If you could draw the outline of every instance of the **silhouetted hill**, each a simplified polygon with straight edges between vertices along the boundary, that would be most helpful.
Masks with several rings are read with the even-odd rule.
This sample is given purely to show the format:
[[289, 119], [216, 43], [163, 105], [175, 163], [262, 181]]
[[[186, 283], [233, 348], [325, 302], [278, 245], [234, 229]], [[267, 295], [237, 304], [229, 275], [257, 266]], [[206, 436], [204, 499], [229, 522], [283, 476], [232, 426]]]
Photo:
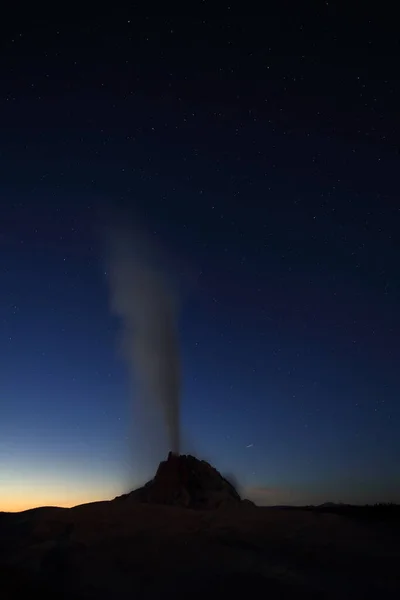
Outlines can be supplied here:
[[166, 461], [161, 462], [153, 479], [140, 488], [115, 499], [117, 501], [170, 505], [201, 510], [219, 508], [225, 508], [233, 506], [250, 506], [254, 504], [247, 500], [243, 501], [233, 485], [206, 461], [200, 460], [190, 455], [177, 455], [170, 452]]
[[361, 521], [324, 511], [303, 509], [284, 510], [255, 507], [251, 510], [239, 510], [235, 508], [196, 510], [167, 505], [117, 501], [85, 504], [71, 509], [46, 509], [6, 515], [0, 522], [0, 560], [1, 600], [28, 597], [74, 599], [94, 598], [101, 600], [132, 597], [145, 598], [203, 598], [217, 592], [225, 597], [239, 592], [246, 596], [259, 595], [260, 589], [272, 598], [340, 598], [387, 599], [399, 597], [398, 565], [400, 561], [399, 524]]
[[223, 597], [237, 596], [252, 597], [326, 599], [362, 598], [368, 600], [400, 598], [400, 582], [397, 568], [400, 563], [398, 505], [382, 505], [362, 507], [328, 504], [317, 507], [296, 507], [272, 508], [251, 506], [250, 510], [237, 509], [245, 506], [234, 488], [209, 464], [194, 457], [171, 456], [160, 466], [151, 482], [139, 490], [113, 500], [80, 505], [73, 508], [43, 507], [17, 513], [0, 513], [0, 600], [18, 600], [23, 598], [92, 599], [100, 600], [136, 598], [145, 599], [167, 598], [196, 600], [216, 595]]

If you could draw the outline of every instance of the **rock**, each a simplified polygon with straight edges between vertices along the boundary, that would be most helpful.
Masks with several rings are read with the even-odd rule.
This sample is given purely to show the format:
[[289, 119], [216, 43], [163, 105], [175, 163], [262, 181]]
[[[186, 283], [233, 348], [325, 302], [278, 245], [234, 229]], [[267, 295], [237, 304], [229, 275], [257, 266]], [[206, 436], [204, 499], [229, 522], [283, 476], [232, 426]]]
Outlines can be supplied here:
[[250, 505], [250, 501], [243, 501], [233, 485], [228, 481], [213, 467], [207, 462], [190, 455], [177, 455], [170, 452], [167, 460], [160, 463], [154, 478], [142, 487], [115, 500], [128, 500], [143, 503], [172, 505], [195, 509], [211, 509]]
[[256, 504], [252, 501], [248, 499], [243, 499], [242, 502], [242, 506], [249, 508], [253, 508], [256, 507]]

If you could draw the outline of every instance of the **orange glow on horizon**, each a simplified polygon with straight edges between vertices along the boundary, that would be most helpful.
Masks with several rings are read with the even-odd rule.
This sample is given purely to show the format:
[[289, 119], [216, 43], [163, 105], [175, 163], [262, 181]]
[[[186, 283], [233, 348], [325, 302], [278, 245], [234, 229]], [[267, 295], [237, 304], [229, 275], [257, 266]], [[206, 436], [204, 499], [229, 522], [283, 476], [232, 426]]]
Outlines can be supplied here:
[[64, 508], [70, 508], [77, 505], [110, 499], [105, 497], [77, 495], [75, 497], [71, 496], [70, 498], [47, 495], [42, 497], [33, 495], [31, 497], [19, 498], [1, 499], [0, 512], [20, 512], [31, 509], [46, 506], [52, 506]]
[[74, 477], [72, 474], [58, 475], [40, 473], [30, 474], [14, 472], [0, 482], [0, 512], [18, 512], [43, 506], [53, 506], [69, 508], [77, 505], [91, 502], [111, 499], [125, 492], [117, 481], [109, 481], [102, 477], [85, 478], [80, 474]]

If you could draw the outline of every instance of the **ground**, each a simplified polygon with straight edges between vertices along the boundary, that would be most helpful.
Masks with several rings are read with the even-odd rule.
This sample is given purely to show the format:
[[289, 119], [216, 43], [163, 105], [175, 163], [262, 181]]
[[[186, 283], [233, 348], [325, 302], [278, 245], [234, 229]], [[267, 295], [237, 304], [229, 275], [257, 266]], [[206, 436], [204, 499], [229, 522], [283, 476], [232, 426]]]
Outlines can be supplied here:
[[400, 598], [399, 550], [399, 521], [361, 520], [350, 516], [295, 509], [243, 507], [224, 510], [198, 511], [183, 508], [118, 502], [114, 501], [83, 505], [72, 509], [42, 508], [20, 513], [0, 513], [0, 579], [2, 600], [25, 598], [34, 593], [41, 598], [113, 599], [122, 598], [204, 598], [209, 595], [241, 595], [274, 598]]

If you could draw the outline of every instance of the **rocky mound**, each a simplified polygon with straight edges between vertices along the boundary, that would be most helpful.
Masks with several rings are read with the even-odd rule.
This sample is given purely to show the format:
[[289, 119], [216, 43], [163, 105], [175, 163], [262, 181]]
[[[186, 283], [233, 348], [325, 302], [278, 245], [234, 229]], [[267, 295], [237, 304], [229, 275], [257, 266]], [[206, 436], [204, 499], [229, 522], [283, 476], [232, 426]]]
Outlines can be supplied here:
[[161, 462], [157, 470], [155, 477], [142, 487], [128, 494], [121, 496], [116, 500], [129, 500], [141, 503], [172, 505], [195, 509], [211, 509], [242, 505], [252, 505], [248, 500], [243, 501], [233, 485], [226, 480], [220, 473], [207, 462], [190, 455], [177, 455], [170, 452], [166, 461]]

